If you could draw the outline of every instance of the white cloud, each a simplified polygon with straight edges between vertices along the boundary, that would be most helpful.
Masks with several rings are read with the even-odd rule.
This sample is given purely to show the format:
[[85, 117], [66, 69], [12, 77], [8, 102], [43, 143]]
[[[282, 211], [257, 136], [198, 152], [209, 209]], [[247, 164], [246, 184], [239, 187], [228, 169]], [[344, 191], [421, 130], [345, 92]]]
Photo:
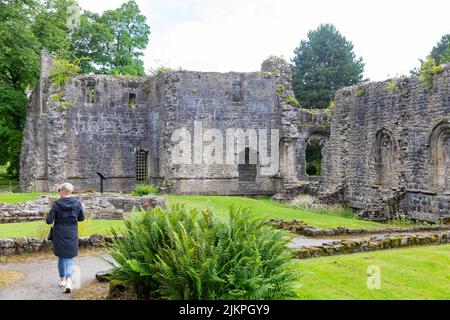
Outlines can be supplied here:
[[[273, 1], [265, 0], [186, 0], [151, 1], [137, 0], [139, 5], [146, 16], [152, 31], [149, 45], [144, 57], [147, 68], [153, 68], [161, 64], [190, 70], [209, 71], [252, 71], [259, 70], [261, 61], [270, 54], [283, 55], [290, 60], [296, 46], [306, 37], [308, 31], [315, 28], [321, 23], [333, 22], [345, 37], [354, 43], [357, 55], [362, 56], [366, 65], [366, 76], [373, 80], [384, 80], [388, 75], [405, 74], [418, 65], [418, 59], [426, 56], [442, 35], [450, 32], [448, 16], [450, 5], [448, 1], [431, 0], [427, 1], [396, 1], [388, 0], [368, 1], [346, 0], [340, 1], [326, 0], [306, 1], [284, 0]], [[125, 0], [96, 1], [78, 0], [83, 8], [98, 12], [120, 6]]]

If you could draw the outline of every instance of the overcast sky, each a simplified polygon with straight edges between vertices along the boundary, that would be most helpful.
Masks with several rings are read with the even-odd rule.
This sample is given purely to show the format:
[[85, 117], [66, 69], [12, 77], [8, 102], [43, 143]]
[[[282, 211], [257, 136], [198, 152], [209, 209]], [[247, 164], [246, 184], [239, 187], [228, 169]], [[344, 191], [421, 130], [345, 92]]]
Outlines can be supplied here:
[[[333, 23], [346, 38], [353, 42], [356, 54], [363, 57], [365, 64], [365, 76], [374, 81], [405, 74], [418, 65], [418, 59], [425, 57], [444, 34], [450, 33], [450, 0], [373, 0], [369, 1], [361, 0], [229, 0], [136, 0], [151, 29], [150, 41], [144, 57], [146, 69], [155, 68], [161, 65], [188, 70], [203, 71], [258, 71], [262, 61], [269, 55], [283, 55], [288, 61], [292, 58], [294, 50], [302, 39], [306, 39], [308, 31], [316, 28], [321, 23]], [[77, 0], [82, 8], [100, 13], [105, 10], [119, 7], [126, 0]]]

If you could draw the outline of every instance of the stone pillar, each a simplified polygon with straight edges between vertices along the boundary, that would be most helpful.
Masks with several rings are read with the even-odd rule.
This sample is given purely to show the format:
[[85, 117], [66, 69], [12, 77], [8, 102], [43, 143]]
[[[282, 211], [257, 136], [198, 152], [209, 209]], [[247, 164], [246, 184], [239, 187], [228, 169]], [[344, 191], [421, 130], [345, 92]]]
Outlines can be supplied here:
[[283, 138], [280, 144], [280, 171], [282, 177], [288, 180], [297, 180], [296, 163], [296, 147], [297, 139], [288, 140]]

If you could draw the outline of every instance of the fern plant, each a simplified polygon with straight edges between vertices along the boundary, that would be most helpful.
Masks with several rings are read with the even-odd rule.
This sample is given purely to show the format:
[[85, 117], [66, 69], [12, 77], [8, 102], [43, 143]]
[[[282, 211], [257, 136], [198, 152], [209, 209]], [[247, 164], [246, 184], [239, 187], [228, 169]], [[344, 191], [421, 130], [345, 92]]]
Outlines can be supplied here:
[[231, 209], [227, 220], [217, 219], [213, 209], [200, 210], [196, 209], [189, 210], [182, 206], [176, 206], [166, 209], [156, 208], [144, 214], [138, 219], [126, 222], [126, 231], [123, 238], [116, 237], [109, 252], [117, 263], [113, 270], [113, 279], [127, 282], [142, 298], [159, 299], [211, 299], [215, 300], [232, 299], [284, 299], [294, 295], [293, 286], [296, 275], [292, 261], [292, 252], [287, 247], [289, 240], [285, 232], [273, 228], [265, 224], [263, 219], [254, 217], [248, 209]]

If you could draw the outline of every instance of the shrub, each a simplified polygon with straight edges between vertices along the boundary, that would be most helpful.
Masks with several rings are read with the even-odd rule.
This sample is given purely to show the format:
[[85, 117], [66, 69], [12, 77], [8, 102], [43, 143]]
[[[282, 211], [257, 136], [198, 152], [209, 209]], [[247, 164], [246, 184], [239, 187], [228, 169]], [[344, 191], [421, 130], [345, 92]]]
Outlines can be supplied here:
[[140, 185], [136, 185], [133, 192], [132, 193], [133, 196], [141, 196], [153, 194], [158, 194], [159, 192], [159, 187], [155, 185], [149, 184], [138, 184]]
[[218, 219], [210, 208], [201, 212], [197, 209], [188, 210], [183, 206], [176, 205], [166, 210], [159, 208], [152, 209], [133, 221], [125, 221], [126, 229], [123, 239], [115, 237], [109, 253], [117, 263], [112, 270], [112, 279], [126, 283], [140, 298], [159, 299], [209, 299], [213, 300], [232, 299], [283, 299], [294, 296], [293, 285], [296, 276], [291, 251], [287, 247], [289, 240], [285, 232], [273, 228], [265, 224], [263, 219], [254, 217], [249, 210], [230, 209], [228, 221]]
[[433, 77], [434, 75], [439, 73], [443, 70], [441, 66], [437, 65], [435, 61], [432, 57], [428, 57], [421, 67], [420, 75], [419, 76], [419, 80], [429, 89], [431, 89], [433, 85]]
[[386, 84], [385, 88], [392, 93], [396, 92], [400, 87], [398, 81], [395, 79], [393, 79], [387, 83]]
[[295, 106], [300, 107], [300, 103], [299, 102], [294, 96], [288, 96], [285, 98], [285, 102], [291, 105]]
[[276, 93], [277, 98], [279, 96], [286, 91], [285, 85], [284, 84], [280, 84], [277, 88]]
[[76, 64], [73, 64], [66, 60], [62, 59], [55, 59], [53, 65], [54, 66], [52, 71], [50, 75], [50, 79], [56, 84], [60, 86], [62, 86], [67, 82], [70, 77], [74, 75], [79, 73], [80, 69]]
[[308, 211], [319, 214], [333, 215], [348, 218], [356, 218], [356, 217], [352, 210], [341, 205], [337, 204], [326, 204], [318, 200], [320, 199], [310, 195], [304, 194], [298, 196], [291, 201], [290, 205], [296, 208], [301, 210]]
[[312, 196], [308, 195], [304, 194], [306, 195], [301, 195], [297, 196], [294, 200], [291, 201], [291, 205], [298, 209], [303, 210], [309, 210], [314, 208], [316, 204], [317, 200]]
[[356, 93], [357, 97], [361, 97], [365, 95], [366, 93], [367, 95], [367, 90], [360, 88], [356, 90]]

